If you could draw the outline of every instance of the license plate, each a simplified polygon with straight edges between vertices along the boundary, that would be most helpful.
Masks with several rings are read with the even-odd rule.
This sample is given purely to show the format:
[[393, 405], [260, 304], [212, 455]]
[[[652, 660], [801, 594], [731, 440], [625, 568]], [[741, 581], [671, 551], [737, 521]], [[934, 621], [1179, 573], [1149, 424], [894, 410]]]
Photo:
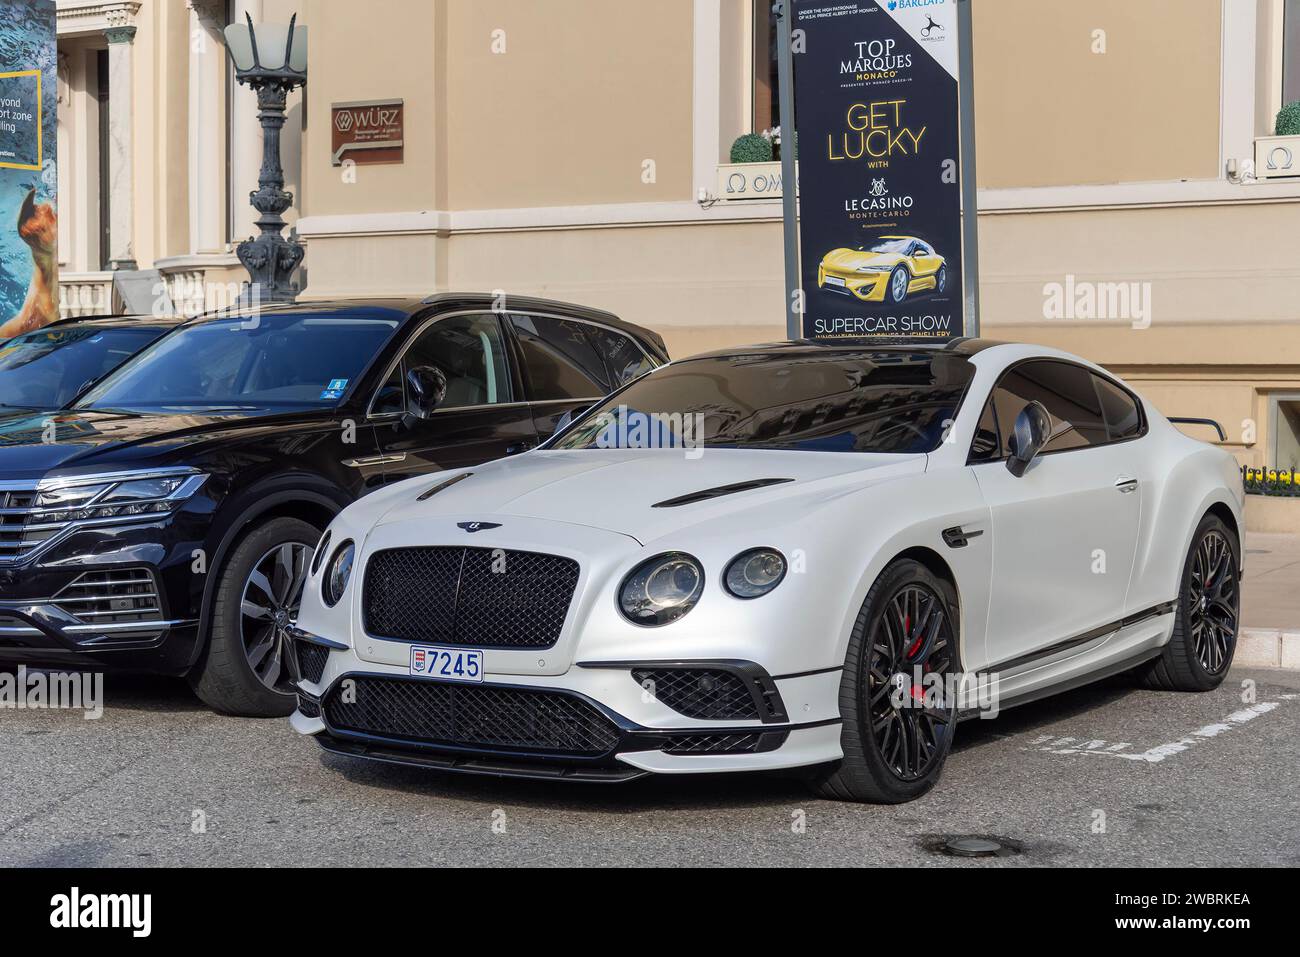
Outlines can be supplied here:
[[483, 683], [484, 665], [483, 652], [462, 649], [422, 646], [413, 646], [410, 651], [410, 675], [415, 676], [450, 681]]
[[825, 280], [826, 284], [839, 287], [846, 287], [846, 282], [844, 279], [832, 276], [828, 276]]

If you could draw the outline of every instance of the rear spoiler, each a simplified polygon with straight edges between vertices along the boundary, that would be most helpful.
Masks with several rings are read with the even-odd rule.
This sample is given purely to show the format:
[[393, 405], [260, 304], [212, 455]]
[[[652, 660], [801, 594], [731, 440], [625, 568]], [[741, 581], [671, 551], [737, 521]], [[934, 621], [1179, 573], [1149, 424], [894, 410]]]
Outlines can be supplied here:
[[1215, 420], [1206, 418], [1170, 417], [1169, 421], [1174, 424], [1193, 425], [1200, 425], [1214, 428], [1217, 432], [1221, 442], [1226, 442], [1228, 437], [1226, 432], [1222, 425]]

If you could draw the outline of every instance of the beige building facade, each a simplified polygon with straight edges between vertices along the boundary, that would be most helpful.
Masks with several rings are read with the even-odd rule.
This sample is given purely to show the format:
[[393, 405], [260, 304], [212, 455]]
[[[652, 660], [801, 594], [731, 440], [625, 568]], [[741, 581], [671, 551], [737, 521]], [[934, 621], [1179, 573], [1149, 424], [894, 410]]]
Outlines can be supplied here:
[[[310, 31], [308, 88], [291, 98], [284, 162], [296, 205], [288, 217], [309, 249], [302, 280], [307, 299], [474, 289], [568, 299], [608, 309], [663, 333], [673, 354], [784, 336], [781, 205], [777, 197], [738, 200], [718, 187], [735, 136], [775, 126], [769, 0], [192, 0], [59, 1], [63, 310], [73, 315], [115, 307], [112, 268], [126, 259], [159, 272], [172, 308], [195, 311], [225, 304], [243, 276], [232, 247], [254, 230], [246, 195], [255, 188], [261, 148], [253, 96], [232, 83], [219, 32], [231, 19], [286, 20], [295, 11]], [[983, 335], [1063, 347], [1112, 367], [1170, 414], [1218, 418], [1243, 464], [1293, 467], [1300, 458], [1300, 179], [1265, 179], [1255, 165], [1257, 139], [1270, 136], [1279, 107], [1300, 97], [1300, 3], [1295, 0], [974, 0]], [[336, 166], [332, 145], [332, 104], [401, 100], [406, 111], [402, 162]]]

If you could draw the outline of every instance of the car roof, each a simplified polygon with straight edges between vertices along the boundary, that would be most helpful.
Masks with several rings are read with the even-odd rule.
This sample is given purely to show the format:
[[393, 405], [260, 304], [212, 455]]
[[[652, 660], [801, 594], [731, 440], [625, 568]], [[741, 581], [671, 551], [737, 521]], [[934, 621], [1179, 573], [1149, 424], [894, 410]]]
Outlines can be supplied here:
[[721, 349], [691, 357], [692, 359], [733, 357], [759, 355], [860, 354], [948, 354], [969, 358], [987, 350], [1007, 344], [991, 340], [966, 338], [960, 338], [943, 343], [877, 344], [869, 342], [850, 342], [807, 340], [797, 340]]
[[82, 326], [90, 326], [100, 328], [146, 328], [150, 327], [162, 329], [171, 328], [187, 321], [188, 317], [182, 316], [111, 316], [72, 317], [56, 320], [42, 329], [55, 329]]
[[243, 317], [293, 315], [335, 315], [341, 312], [372, 313], [372, 318], [394, 320], [404, 323], [417, 315], [435, 311], [478, 310], [534, 312], [549, 313], [586, 320], [622, 331], [656, 347], [664, 360], [667, 356], [665, 342], [658, 333], [626, 321], [606, 311], [571, 303], [510, 294], [504, 297], [494, 293], [445, 292], [422, 298], [369, 298], [341, 299], [285, 304], [268, 304], [259, 309], [239, 308], [206, 314], [192, 321], [200, 323]]

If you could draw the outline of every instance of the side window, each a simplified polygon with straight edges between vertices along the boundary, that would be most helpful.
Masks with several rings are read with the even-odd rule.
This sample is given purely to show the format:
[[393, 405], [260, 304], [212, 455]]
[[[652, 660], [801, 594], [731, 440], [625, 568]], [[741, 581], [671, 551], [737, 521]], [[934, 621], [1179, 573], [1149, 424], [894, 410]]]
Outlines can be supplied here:
[[510, 378], [501, 330], [494, 315], [474, 315], [453, 317], [437, 321], [421, 332], [376, 396], [372, 414], [381, 415], [404, 411], [405, 405], [405, 376], [411, 369], [421, 366], [433, 366], [442, 371], [448, 381], [448, 392], [441, 408], [452, 409], [512, 402]]
[[1140, 437], [1143, 426], [1143, 418], [1138, 404], [1130, 394], [1113, 383], [1099, 376], [1093, 376], [1110, 439], [1112, 443]]
[[974, 462], [996, 461], [1002, 454], [997, 417], [992, 400], [986, 405], [977, 428], [971, 449], [970, 460]]
[[655, 364], [631, 337], [600, 326], [589, 326], [587, 330], [589, 338], [604, 362], [612, 389], [616, 389], [654, 369]]
[[991, 401], [996, 413], [997, 422], [1003, 425], [1001, 432], [1001, 457], [1009, 456], [1015, 420], [1031, 401], [1041, 402], [1050, 414], [1053, 437], [1043, 449], [1044, 454], [1106, 444], [1108, 433], [1091, 373], [1081, 367], [1062, 362], [1044, 360], [1026, 363], [1005, 375], [994, 391]]
[[533, 400], [538, 401], [595, 398], [603, 396], [611, 391], [605, 366], [586, 333], [587, 325], [579, 322], [532, 315], [512, 315], [510, 319], [520, 343]]

